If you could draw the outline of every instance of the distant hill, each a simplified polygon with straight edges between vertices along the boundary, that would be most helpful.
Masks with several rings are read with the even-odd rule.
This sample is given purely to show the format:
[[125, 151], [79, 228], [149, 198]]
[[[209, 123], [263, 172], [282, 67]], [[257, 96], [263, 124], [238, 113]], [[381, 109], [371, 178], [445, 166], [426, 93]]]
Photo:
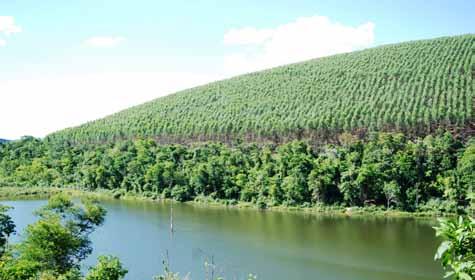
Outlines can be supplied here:
[[126, 138], [151, 137], [163, 142], [185, 142], [209, 140], [230, 141], [237, 138], [250, 141], [262, 141], [267, 140], [282, 142], [295, 138], [332, 139], [344, 132], [363, 134], [367, 131], [400, 131], [410, 134], [425, 135], [441, 127], [460, 132], [473, 133], [474, 124], [475, 34], [393, 44], [345, 54], [321, 58], [244, 75], [186, 90], [142, 104], [101, 119], [51, 134], [48, 139], [82, 142], [107, 141]]
[[0, 144], [8, 142], [10, 140], [2, 139], [0, 137]]

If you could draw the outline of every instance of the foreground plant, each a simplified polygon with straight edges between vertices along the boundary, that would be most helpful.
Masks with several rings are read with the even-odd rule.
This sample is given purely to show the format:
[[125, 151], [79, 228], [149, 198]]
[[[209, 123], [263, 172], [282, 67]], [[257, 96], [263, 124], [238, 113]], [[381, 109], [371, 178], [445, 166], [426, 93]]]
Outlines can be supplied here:
[[[127, 272], [122, 266], [118, 259], [111, 257], [100, 257], [98, 265], [90, 270], [85, 279], [80, 272], [80, 263], [92, 253], [92, 246], [89, 236], [97, 227], [103, 224], [107, 212], [97, 202], [89, 199], [84, 199], [79, 203], [74, 203], [69, 196], [61, 194], [52, 197], [46, 206], [37, 211], [38, 221], [28, 226], [25, 232], [23, 241], [8, 248], [0, 259], [0, 280], [28, 280], [32, 279], [47, 280], [94, 280], [98, 279], [105, 280], [121, 280]], [[7, 236], [12, 233], [11, 219], [5, 217], [6, 213], [0, 213], [0, 219], [7, 221], [1, 223], [0, 236]]]
[[91, 268], [88, 274], [84, 280], [113, 280], [122, 279], [126, 275], [128, 271], [123, 267], [119, 259], [115, 257], [111, 256], [100, 256], [98, 259], [98, 263], [95, 267]]
[[15, 227], [14, 223], [10, 217], [6, 213], [9, 208], [4, 206], [0, 205], [0, 257], [2, 256], [6, 248], [8, 237], [15, 232]]
[[[192, 280], [190, 273], [186, 274], [184, 277], [180, 277], [179, 273], [175, 273], [170, 269], [170, 265], [168, 259], [168, 252], [166, 258], [163, 262], [164, 270], [163, 274], [154, 277], [154, 280]], [[226, 280], [221, 276], [215, 276], [216, 272], [216, 267], [212, 260], [211, 264], [206, 260], [204, 265], [205, 269], [205, 276], [204, 280]], [[248, 274], [245, 279], [248, 280], [257, 280], [257, 276], [253, 274]]]
[[441, 260], [442, 265], [447, 272], [445, 278], [459, 279], [464, 280], [472, 280], [475, 276], [475, 219], [469, 216], [465, 217], [460, 216], [458, 220], [446, 219], [441, 219], [438, 227], [435, 227], [436, 232], [436, 236], [440, 237], [444, 240], [439, 247], [435, 256], [435, 260]]

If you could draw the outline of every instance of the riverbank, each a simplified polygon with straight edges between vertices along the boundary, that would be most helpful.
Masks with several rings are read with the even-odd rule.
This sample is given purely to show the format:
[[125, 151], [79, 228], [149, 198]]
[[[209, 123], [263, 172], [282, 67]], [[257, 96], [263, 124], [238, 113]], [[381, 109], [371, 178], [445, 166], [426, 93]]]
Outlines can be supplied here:
[[143, 201], [159, 203], [165, 201], [172, 201], [176, 203], [184, 203], [199, 207], [250, 209], [258, 209], [262, 211], [297, 212], [318, 215], [347, 216], [396, 217], [432, 218], [448, 216], [452, 216], [456, 213], [446, 213], [434, 211], [420, 212], [408, 212], [392, 209], [387, 209], [378, 206], [356, 207], [330, 206], [285, 206], [281, 205], [277, 206], [268, 206], [233, 200], [217, 200], [209, 197], [201, 196], [196, 197], [194, 201], [178, 202], [169, 198], [162, 198], [155, 196], [147, 196], [115, 190], [100, 189], [93, 191], [69, 188], [39, 187], [28, 188], [20, 187], [0, 187], [0, 200], [10, 200], [29, 199], [46, 198], [59, 193], [64, 193], [76, 197], [90, 197], [100, 199], [112, 199], [130, 201]]

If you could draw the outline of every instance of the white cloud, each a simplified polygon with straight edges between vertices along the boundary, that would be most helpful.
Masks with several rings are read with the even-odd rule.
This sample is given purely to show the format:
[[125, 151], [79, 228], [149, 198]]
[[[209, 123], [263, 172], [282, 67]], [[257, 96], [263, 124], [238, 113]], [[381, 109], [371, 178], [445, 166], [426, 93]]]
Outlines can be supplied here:
[[[15, 24], [14, 18], [11, 16], [0, 16], [0, 34], [2, 34], [2, 33], [7, 36], [14, 33], [18, 33], [22, 31], [21, 27], [20, 27], [16, 25]], [[6, 40], [0, 38], [0, 47], [4, 47], [7, 43]]]
[[349, 26], [333, 21], [324, 16], [301, 17], [295, 21], [272, 28], [261, 29], [250, 27], [229, 30], [224, 36], [223, 43], [227, 45], [235, 45], [240, 46], [239, 50], [226, 56], [224, 60], [224, 65], [228, 72], [239, 73], [254, 71], [276, 66], [339, 53], [348, 52], [371, 46], [374, 40], [374, 24], [369, 22], [356, 26]]
[[86, 46], [92, 47], [103, 48], [109, 48], [114, 47], [125, 41], [125, 37], [115, 36], [97, 36], [89, 38], [84, 42]]
[[[233, 75], [313, 58], [364, 48], [372, 45], [374, 38], [374, 24], [370, 22], [355, 26], [349, 26], [330, 21], [327, 17], [316, 16], [300, 18], [289, 23], [271, 28], [261, 28], [249, 27], [229, 30], [224, 36], [223, 43], [227, 46], [232, 46], [233, 52], [223, 57], [225, 68], [212, 74], [181, 72], [94, 73], [80, 76], [59, 76], [52, 78], [39, 78], [8, 80], [0, 80], [0, 121], [0, 138], [15, 139], [23, 135], [31, 135], [41, 137], [56, 130], [81, 124], [164, 95]], [[90, 47], [114, 47], [124, 41], [125, 37], [109, 36], [98, 36], [87, 39], [84, 44]], [[9, 34], [22, 31], [15, 25], [12, 17], [0, 17], [0, 34]], [[5, 45], [5, 40], [0, 39], [0, 46]]]
[[140, 73], [105, 73], [80, 76], [71, 76], [40, 79], [0, 81], [1, 100], [0, 105], [0, 127], [0, 138], [16, 139], [24, 135], [30, 135], [41, 137], [56, 130], [81, 124], [88, 121], [103, 117], [121, 110], [177, 91], [213, 81], [222, 77], [206, 74], [200, 74], [184, 72], [144, 72]]
[[244, 45], [261, 44], [272, 37], [275, 32], [271, 29], [262, 29], [260, 30], [253, 27], [246, 27], [244, 28], [236, 29], [232, 29], [227, 32], [224, 36], [224, 43], [228, 45]]
[[9, 35], [13, 33], [18, 33], [22, 31], [21, 27], [20, 27], [16, 25], [15, 24], [14, 18], [11, 16], [0, 16], [0, 33], [5, 33], [3, 34]]

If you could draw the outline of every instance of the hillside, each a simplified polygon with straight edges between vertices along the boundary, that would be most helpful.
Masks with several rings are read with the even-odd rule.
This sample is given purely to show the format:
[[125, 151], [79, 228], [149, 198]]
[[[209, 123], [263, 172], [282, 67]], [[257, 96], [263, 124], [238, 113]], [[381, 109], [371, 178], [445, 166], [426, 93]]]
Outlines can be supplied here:
[[74, 128], [69, 128], [49, 135], [47, 139], [91, 142], [140, 137], [153, 137], [162, 142], [184, 142], [206, 140], [228, 141], [238, 138], [255, 141], [266, 140], [282, 142], [295, 138], [330, 139], [345, 131], [362, 134], [366, 131], [400, 131], [415, 135], [425, 135], [440, 127], [449, 128], [453, 131], [474, 129], [475, 34], [395, 44], [293, 64], [237, 77], [178, 92]]

